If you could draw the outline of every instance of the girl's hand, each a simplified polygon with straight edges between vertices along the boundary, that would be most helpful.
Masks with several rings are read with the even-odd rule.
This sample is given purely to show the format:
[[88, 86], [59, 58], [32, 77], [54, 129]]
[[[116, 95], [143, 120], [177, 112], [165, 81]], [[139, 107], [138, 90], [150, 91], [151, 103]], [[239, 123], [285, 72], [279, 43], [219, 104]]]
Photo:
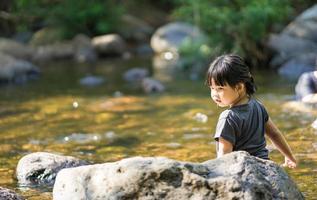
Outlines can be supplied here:
[[295, 168], [296, 168], [297, 164], [297, 162], [294, 158], [294, 160], [291, 160], [286, 157], [285, 156], [285, 161], [283, 165], [282, 163], [282, 167], [286, 167], [286, 166], [292, 169]]

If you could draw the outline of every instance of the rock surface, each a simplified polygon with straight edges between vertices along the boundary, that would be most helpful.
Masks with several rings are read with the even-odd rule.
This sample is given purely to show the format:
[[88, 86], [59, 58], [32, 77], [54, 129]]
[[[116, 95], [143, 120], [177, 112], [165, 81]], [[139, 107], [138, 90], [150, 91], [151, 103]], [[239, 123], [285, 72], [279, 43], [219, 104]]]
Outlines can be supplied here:
[[150, 93], [164, 92], [165, 90], [165, 86], [159, 81], [155, 79], [151, 78], [144, 78], [142, 81], [142, 87], [145, 93], [149, 94]]
[[91, 43], [91, 39], [87, 36], [82, 34], [78, 34], [73, 40], [74, 52], [74, 60], [81, 63], [92, 63], [96, 61], [97, 59], [97, 55]]
[[4, 38], [0, 38], [0, 52], [11, 56], [18, 59], [29, 60], [30, 60], [34, 52], [34, 49], [31, 47], [15, 41], [8, 39]]
[[202, 163], [196, 163], [182, 162], [160, 157], [150, 157], [146, 158], [140, 157], [128, 158], [117, 162], [93, 165], [61, 170], [58, 174], [56, 180], [53, 190], [53, 200], [60, 200], [67, 199], [69, 200], [88, 199], [92, 200], [121, 199], [195, 199], [221, 199], [225, 200], [230, 199], [295, 199], [299, 200], [304, 198], [294, 182], [290, 178], [283, 169], [273, 162], [260, 159], [254, 157], [245, 152], [234, 152], [219, 159], [212, 160]]
[[109, 34], [105, 35], [97, 36], [93, 38], [92, 39], [92, 45], [93, 47], [99, 55], [104, 55], [111, 54], [109, 55], [119, 54], [119, 55], [123, 54], [126, 50], [126, 44], [122, 37], [120, 35], [116, 34]]
[[148, 41], [149, 37], [150, 37], [154, 30], [154, 28], [143, 19], [129, 14], [125, 14], [121, 16], [121, 21], [122, 25], [119, 27], [120, 36], [121, 34], [124, 38], [125, 39], [137, 41], [144, 42]]
[[100, 85], [105, 82], [105, 79], [104, 78], [100, 76], [95, 76], [89, 75], [84, 77], [79, 80], [80, 85], [86, 86], [89, 87], [94, 87]]
[[0, 200], [22, 200], [23, 198], [21, 197], [13, 191], [9, 189], [1, 187], [0, 188]]
[[151, 46], [155, 53], [172, 52], [178, 52], [179, 50], [186, 40], [190, 40], [198, 42], [199, 41], [206, 41], [206, 36], [202, 33], [200, 29], [190, 24], [189, 24], [182, 22], [173, 22], [163, 26], [156, 30], [151, 39]]
[[0, 51], [0, 81], [4, 81], [12, 83], [20, 83], [32, 78], [32, 76], [36, 76], [38, 75], [40, 70], [35, 66], [31, 63], [27, 61], [19, 59], [17, 59], [9, 55], [3, 54]]
[[305, 11], [300, 15], [285, 28], [280, 34], [272, 35], [271, 36], [267, 45], [277, 53], [273, 58], [270, 64], [273, 68], [280, 67], [279, 74], [285, 77], [292, 79], [296, 79], [303, 73], [307, 71], [313, 71], [316, 64], [315, 64], [317, 56], [317, 5], [315, 5]]
[[73, 58], [74, 52], [74, 47], [72, 43], [70, 42], [61, 42], [57, 43], [47, 45], [39, 46], [36, 49], [34, 54], [33, 55], [32, 60], [36, 62], [42, 62], [55, 60], [64, 59], [68, 59]]
[[123, 74], [123, 78], [125, 81], [132, 82], [138, 82], [147, 77], [149, 73], [147, 69], [143, 68], [133, 68], [131, 69], [130, 69]]
[[19, 184], [23, 186], [52, 186], [54, 183], [57, 174], [61, 169], [75, 167], [84, 165], [88, 164], [88, 162], [80, 160], [76, 158], [69, 156], [64, 156], [43, 152], [35, 152], [37, 153], [32, 153], [25, 156], [20, 159], [17, 166], [16, 173]]

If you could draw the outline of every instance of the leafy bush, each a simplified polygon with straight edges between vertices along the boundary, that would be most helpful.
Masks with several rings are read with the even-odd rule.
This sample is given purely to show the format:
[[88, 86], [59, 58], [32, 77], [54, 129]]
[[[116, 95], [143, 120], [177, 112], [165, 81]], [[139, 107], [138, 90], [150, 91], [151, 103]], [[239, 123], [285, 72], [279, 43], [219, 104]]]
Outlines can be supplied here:
[[213, 54], [217, 54], [218, 51], [225, 52], [236, 52], [249, 59], [255, 64], [259, 64], [259, 61], [267, 59], [264, 44], [265, 41], [274, 24], [284, 22], [292, 11], [289, 0], [212, 0], [174, 0], [177, 5], [173, 13], [173, 16], [179, 19], [191, 22], [206, 32], [209, 37], [211, 48], [218, 50]]
[[179, 53], [182, 58], [182, 62], [181, 62], [179, 67], [185, 71], [186, 72], [187, 70], [190, 74], [189, 75], [190, 79], [195, 80], [202, 77], [203, 76], [205, 72], [205, 68], [210, 60], [210, 55], [217, 52], [214, 48], [212, 53], [212, 49], [208, 45], [206, 41], [206, 39], [198, 40], [192, 40], [191, 38], [187, 38], [182, 44], [179, 49]]
[[118, 25], [119, 17], [122, 12], [122, 7], [116, 4], [114, 0], [37, 0], [15, 0], [15, 12], [20, 20], [20, 28], [27, 29], [35, 28], [28, 25], [32, 24], [38, 26], [54, 26], [62, 29], [64, 37], [67, 38], [73, 37], [76, 33], [84, 33], [88, 35], [95, 35], [107, 33], [114, 31]]

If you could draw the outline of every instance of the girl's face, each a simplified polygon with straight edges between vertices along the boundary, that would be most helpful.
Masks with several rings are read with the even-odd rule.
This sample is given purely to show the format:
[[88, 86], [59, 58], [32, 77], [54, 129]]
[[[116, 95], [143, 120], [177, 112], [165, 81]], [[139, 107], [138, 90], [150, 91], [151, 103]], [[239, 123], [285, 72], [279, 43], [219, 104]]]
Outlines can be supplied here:
[[227, 84], [223, 85], [225, 86], [217, 85], [216, 86], [214, 79], [212, 79], [212, 83], [210, 87], [211, 93], [211, 97], [216, 104], [221, 107], [233, 106], [236, 103], [240, 96], [237, 88], [233, 88]]

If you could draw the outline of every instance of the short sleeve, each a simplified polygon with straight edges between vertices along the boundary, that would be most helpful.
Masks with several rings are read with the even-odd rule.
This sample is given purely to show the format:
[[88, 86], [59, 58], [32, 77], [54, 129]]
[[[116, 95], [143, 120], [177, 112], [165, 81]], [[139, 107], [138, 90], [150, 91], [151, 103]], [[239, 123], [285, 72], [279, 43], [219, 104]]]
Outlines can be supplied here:
[[262, 108], [264, 120], [265, 123], [268, 121], [269, 117], [268, 113], [265, 107], [262, 105]]
[[234, 145], [236, 141], [236, 127], [232, 120], [229, 120], [231, 119], [227, 117], [225, 118], [220, 118], [218, 121], [216, 128], [216, 132], [214, 136], [214, 138], [217, 142], [218, 141], [220, 137], [228, 141], [234, 146]]
[[258, 103], [256, 107], [257, 107], [259, 114], [260, 112], [264, 120], [264, 124], [265, 123], [268, 121], [269, 117], [269, 115], [266, 109], [262, 103], [258, 101], [255, 101]]

